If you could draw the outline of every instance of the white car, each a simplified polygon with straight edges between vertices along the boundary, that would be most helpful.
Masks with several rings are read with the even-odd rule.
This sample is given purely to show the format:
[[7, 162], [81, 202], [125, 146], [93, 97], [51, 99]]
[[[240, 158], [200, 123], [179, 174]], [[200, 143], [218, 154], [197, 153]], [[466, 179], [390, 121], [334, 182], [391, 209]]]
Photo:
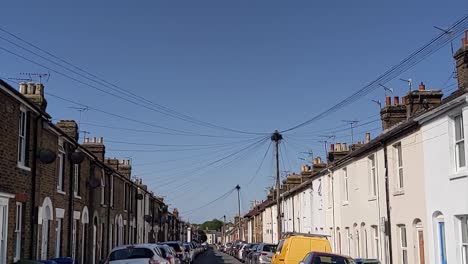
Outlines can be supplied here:
[[106, 264], [166, 264], [171, 264], [163, 258], [160, 250], [156, 244], [138, 244], [136, 245], [130, 245], [117, 247], [112, 250], [109, 255], [107, 259]]

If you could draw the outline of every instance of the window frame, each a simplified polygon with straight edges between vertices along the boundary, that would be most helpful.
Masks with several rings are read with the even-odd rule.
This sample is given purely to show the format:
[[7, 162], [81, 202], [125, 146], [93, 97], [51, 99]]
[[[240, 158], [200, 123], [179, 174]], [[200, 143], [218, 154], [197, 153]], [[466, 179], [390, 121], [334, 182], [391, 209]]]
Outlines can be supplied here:
[[407, 229], [405, 225], [398, 225], [399, 243], [400, 258], [399, 260], [401, 264], [409, 264], [408, 248], [408, 242]]
[[106, 205], [105, 200], [106, 200], [105, 197], [105, 185], [106, 187], [105, 181], [105, 177], [106, 179], [104, 172], [105, 171], [102, 171], [101, 180], [101, 205], [104, 206]]
[[343, 194], [342, 201], [343, 205], [347, 205], [349, 202], [349, 182], [348, 171], [347, 167], [344, 167], [342, 170], [343, 175], [342, 180], [343, 178]]
[[114, 175], [112, 174], [110, 174], [110, 179], [109, 177], [110, 181], [110, 207], [114, 207]]
[[18, 122], [19, 122], [18, 131], [18, 147], [17, 166], [22, 169], [30, 171], [30, 168], [28, 163], [27, 165], [28, 156], [27, 158], [28, 153], [27, 144], [29, 139], [28, 132], [28, 112], [22, 105], [20, 108], [20, 114]]
[[369, 193], [368, 191], [369, 198], [373, 199], [374, 198], [377, 196], [377, 187], [378, 189], [377, 182], [377, 172], [376, 159], [376, 155], [374, 154], [367, 156], [368, 160], [369, 172]]
[[460, 223], [460, 249], [461, 263], [464, 264], [468, 264], [468, 215], [458, 216]]
[[380, 251], [379, 250], [380, 246], [379, 231], [378, 227], [377, 225], [373, 225], [371, 226], [372, 234], [373, 247], [372, 249], [374, 258], [379, 259], [380, 255]]
[[16, 208], [15, 229], [14, 231], [15, 235], [15, 252], [13, 261], [16, 262], [20, 260], [21, 256], [21, 239], [22, 235], [23, 211], [23, 204], [20, 202], [16, 202]]
[[[463, 144], [463, 151], [466, 152], [465, 147], [465, 143], [463, 115], [464, 114], [460, 113], [458, 114], [457, 114], [452, 117], [453, 123], [453, 143], [454, 151], [455, 165], [455, 169], [457, 172], [465, 168], [466, 168], [466, 155], [467, 154], [463, 153], [464, 160], [463, 161], [463, 167], [461, 164], [460, 149], [459, 145]], [[457, 140], [457, 120], [460, 120], [460, 126], [459, 128], [461, 129], [460, 134], [459, 132], [461, 138]]]
[[403, 190], [404, 188], [404, 169], [402, 147], [401, 141], [392, 145], [393, 146], [394, 154], [394, 158], [396, 173], [396, 189], [399, 190]]
[[81, 165], [79, 164], [74, 164], [73, 172], [74, 174], [74, 197], [77, 198], [81, 198], [81, 194], [80, 196], [81, 190], [80, 186], [81, 180]]
[[67, 193], [64, 190], [65, 170], [65, 159], [66, 153], [63, 140], [60, 137], [58, 145], [58, 153], [57, 157], [58, 161], [57, 168], [58, 172], [57, 177], [58, 175], [57, 186], [57, 192], [63, 194]]

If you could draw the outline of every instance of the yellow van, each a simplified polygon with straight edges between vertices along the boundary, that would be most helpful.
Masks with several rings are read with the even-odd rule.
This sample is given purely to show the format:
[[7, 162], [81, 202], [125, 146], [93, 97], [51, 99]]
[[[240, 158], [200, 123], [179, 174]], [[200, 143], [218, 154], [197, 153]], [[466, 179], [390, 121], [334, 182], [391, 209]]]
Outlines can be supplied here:
[[272, 264], [296, 264], [300, 262], [309, 252], [313, 251], [331, 253], [331, 246], [326, 236], [322, 235], [309, 234], [293, 233], [286, 233], [280, 241], [277, 247], [276, 253], [272, 259]]

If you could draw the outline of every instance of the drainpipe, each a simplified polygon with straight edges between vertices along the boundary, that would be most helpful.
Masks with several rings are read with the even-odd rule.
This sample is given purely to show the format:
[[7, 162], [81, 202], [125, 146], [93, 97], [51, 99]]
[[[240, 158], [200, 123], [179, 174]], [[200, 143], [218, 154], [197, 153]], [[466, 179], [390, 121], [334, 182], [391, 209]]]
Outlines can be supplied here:
[[334, 200], [335, 202], [334, 191], [334, 182], [333, 173], [329, 168], [328, 171], [330, 174], [329, 176], [331, 180], [330, 181], [331, 185], [332, 197], [332, 215], [333, 231], [334, 235], [335, 233], [334, 246], [336, 252], [336, 242], [337, 238], [336, 233], [336, 228], [335, 211], [335, 205]]
[[112, 196], [110, 189], [111, 179], [110, 172], [106, 169], [104, 170], [106, 179], [109, 179], [109, 181], [107, 181], [108, 190], [108, 195], [107, 214], [107, 236], [106, 240], [109, 242], [107, 242], [106, 255], [108, 255], [110, 251], [112, 245], [110, 245], [111, 240], [110, 242], [111, 232], [110, 228], [111, 226], [111, 220], [110, 216], [111, 202], [110, 204], [111, 198], [111, 194]]
[[292, 218], [293, 232], [295, 232], [295, 220], [294, 205], [294, 198], [292, 195], [291, 199], [292, 209]]
[[[71, 147], [69, 152], [67, 156], [68, 156], [69, 166], [69, 209], [68, 207], [69, 215], [69, 225], [68, 236], [71, 240], [73, 236], [72, 232], [73, 232], [74, 210], [74, 178], [73, 171], [74, 165], [71, 159], [71, 153], [75, 150], [75, 146]], [[68, 249], [68, 256], [72, 256], [73, 241], [70, 241]], [[78, 233], [77, 236], [78, 238]], [[76, 260], [76, 255], [75, 258]]]
[[31, 208], [30, 219], [31, 223], [30, 242], [30, 259], [34, 259], [35, 232], [35, 228], [37, 224], [36, 213], [36, 188], [37, 166], [37, 162], [38, 138], [39, 122], [41, 119], [40, 115], [34, 119], [35, 127], [34, 125], [33, 138], [32, 154], [31, 167], [32, 186], [31, 191]]
[[393, 263], [392, 244], [392, 237], [391, 226], [392, 226], [391, 222], [390, 205], [389, 183], [388, 162], [387, 148], [387, 144], [385, 141], [383, 144], [384, 155], [385, 175], [386, 204], [387, 222], [386, 226], [388, 239], [389, 243], [388, 245], [389, 253], [389, 263]]

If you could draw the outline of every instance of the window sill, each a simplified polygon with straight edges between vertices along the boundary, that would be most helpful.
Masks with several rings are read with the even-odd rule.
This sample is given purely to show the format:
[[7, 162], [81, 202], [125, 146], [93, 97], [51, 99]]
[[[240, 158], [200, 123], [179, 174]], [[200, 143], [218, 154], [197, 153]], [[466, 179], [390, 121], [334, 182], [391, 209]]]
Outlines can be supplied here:
[[466, 170], [461, 170], [461, 171], [454, 173], [450, 175], [449, 176], [449, 180], [455, 180], [468, 177], [468, 171]]
[[17, 163], [17, 167], [22, 170], [24, 170], [30, 172], [31, 170], [31, 168], [30, 167], [26, 167], [26, 166], [20, 163]]
[[342, 202], [342, 206], [348, 206], [349, 205], [349, 201], [344, 201], [346, 202]]
[[398, 196], [406, 194], [405, 193], [403, 189], [397, 189], [399, 190], [395, 190], [393, 193], [393, 196]]
[[373, 197], [369, 197], [368, 200], [369, 201], [376, 201], [377, 200], [376, 196], [371, 196]]
[[74, 197], [76, 199], [81, 200], [82, 198], [82, 197], [75, 194]]
[[66, 195], [66, 192], [65, 192], [61, 190], [57, 190], [57, 193], [64, 195]]

